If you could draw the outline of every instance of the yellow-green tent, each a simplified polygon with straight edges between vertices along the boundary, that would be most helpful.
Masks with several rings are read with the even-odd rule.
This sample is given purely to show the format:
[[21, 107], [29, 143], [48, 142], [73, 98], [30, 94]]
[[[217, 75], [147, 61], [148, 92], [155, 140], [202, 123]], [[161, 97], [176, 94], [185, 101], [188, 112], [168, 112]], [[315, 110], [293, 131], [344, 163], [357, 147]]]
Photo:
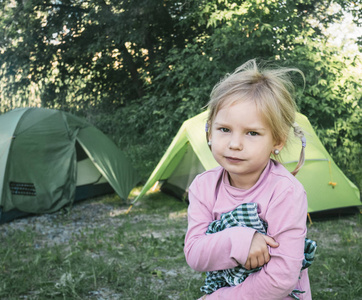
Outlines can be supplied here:
[[[136, 201], [142, 197], [149, 189], [157, 183], [161, 184], [161, 190], [168, 192], [180, 198], [186, 198], [189, 185], [197, 174], [215, 167], [218, 165], [214, 159], [207, 145], [205, 133], [205, 125], [208, 112], [204, 112], [184, 122], [171, 144], [135, 200]], [[304, 186], [307, 192], [309, 205], [308, 212], [318, 212], [360, 206], [360, 194], [357, 188], [343, 173], [334, 162], [320, 141], [307, 118], [303, 115], [298, 113], [296, 120], [300, 127], [304, 130], [307, 141], [306, 152], [306, 160], [304, 165], [297, 175], [297, 177]], [[282, 161], [286, 168], [290, 171], [294, 169], [299, 158], [301, 147], [301, 140], [295, 137], [291, 134], [288, 146], [279, 154]]]

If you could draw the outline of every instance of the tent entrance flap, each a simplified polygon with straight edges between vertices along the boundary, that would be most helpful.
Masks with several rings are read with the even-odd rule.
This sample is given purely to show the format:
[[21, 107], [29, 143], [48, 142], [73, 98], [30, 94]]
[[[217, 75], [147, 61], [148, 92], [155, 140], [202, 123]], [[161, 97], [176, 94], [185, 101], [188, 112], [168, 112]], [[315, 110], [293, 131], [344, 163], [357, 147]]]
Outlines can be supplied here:
[[187, 190], [192, 181], [196, 175], [201, 173], [205, 171], [205, 169], [189, 143], [187, 143], [187, 147], [183, 157], [174, 170], [172, 174], [168, 177], [167, 182], [180, 188]]
[[187, 143], [187, 147], [183, 157], [176, 167], [171, 175], [163, 182], [161, 187], [161, 191], [168, 193], [177, 197], [177, 198], [184, 199], [187, 197], [188, 188], [191, 183], [196, 176], [196, 175], [201, 173], [205, 171], [204, 167], [189, 143]]
[[95, 166], [89, 157], [88, 157], [77, 162], [77, 183], [75, 197], [75, 201], [83, 200], [85, 199], [107, 194], [114, 193], [114, 190], [106, 179], [99, 171]]
[[77, 162], [77, 187], [79, 186], [93, 184], [100, 184], [108, 182], [101, 173], [97, 169], [89, 158], [87, 158]]

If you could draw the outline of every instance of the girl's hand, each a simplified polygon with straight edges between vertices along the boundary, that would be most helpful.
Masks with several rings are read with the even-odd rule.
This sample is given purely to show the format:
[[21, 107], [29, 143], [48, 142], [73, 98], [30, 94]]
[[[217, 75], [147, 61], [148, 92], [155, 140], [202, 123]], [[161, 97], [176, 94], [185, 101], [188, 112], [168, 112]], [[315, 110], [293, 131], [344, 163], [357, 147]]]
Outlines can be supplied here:
[[247, 270], [253, 269], [258, 267], [262, 267], [264, 264], [268, 263], [270, 259], [270, 255], [268, 249], [268, 245], [271, 247], [275, 248], [279, 246], [279, 244], [272, 238], [266, 235], [256, 232], [252, 240], [247, 260], [244, 266]]

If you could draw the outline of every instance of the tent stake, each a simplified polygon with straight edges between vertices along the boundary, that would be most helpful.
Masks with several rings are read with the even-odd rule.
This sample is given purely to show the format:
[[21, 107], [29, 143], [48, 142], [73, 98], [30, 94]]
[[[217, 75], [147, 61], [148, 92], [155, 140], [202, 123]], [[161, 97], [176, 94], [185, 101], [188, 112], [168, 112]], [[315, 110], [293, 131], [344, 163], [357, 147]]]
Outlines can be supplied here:
[[313, 226], [313, 223], [311, 217], [309, 213], [307, 213], [308, 218], [311, 226], [312, 224]]
[[127, 208], [126, 214], [128, 214], [131, 210], [133, 206], [132, 203], [128, 209]]

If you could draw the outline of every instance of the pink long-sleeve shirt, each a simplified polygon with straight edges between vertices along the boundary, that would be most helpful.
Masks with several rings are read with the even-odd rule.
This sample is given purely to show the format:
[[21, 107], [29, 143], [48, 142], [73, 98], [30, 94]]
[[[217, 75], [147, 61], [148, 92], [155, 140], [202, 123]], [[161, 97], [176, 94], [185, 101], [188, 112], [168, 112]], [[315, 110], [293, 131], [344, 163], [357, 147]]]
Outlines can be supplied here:
[[239, 264], [244, 265], [247, 259], [251, 243], [255, 230], [247, 227], [234, 227], [209, 235], [205, 234], [208, 226], [212, 221], [220, 219], [220, 214], [234, 210], [239, 204], [253, 202], [258, 203], [258, 211], [259, 217], [268, 223], [267, 234], [280, 244], [277, 248], [268, 248], [272, 259], [259, 271], [252, 274], [242, 283], [236, 286], [222, 288], [207, 296], [206, 299], [238, 299], [242, 300], [277, 299], [293, 299], [287, 296], [295, 289], [306, 292], [297, 296], [301, 299], [311, 299], [311, 294], [307, 269], [300, 272], [304, 255], [304, 246], [306, 233], [307, 201], [305, 190], [299, 181], [279, 163], [271, 159], [256, 184], [248, 190], [241, 190], [230, 185], [226, 171], [220, 167], [207, 171], [196, 177], [189, 189], [188, 230], [185, 239], [185, 245], [184, 249], [186, 260], [190, 267], [201, 272], [233, 268]]

